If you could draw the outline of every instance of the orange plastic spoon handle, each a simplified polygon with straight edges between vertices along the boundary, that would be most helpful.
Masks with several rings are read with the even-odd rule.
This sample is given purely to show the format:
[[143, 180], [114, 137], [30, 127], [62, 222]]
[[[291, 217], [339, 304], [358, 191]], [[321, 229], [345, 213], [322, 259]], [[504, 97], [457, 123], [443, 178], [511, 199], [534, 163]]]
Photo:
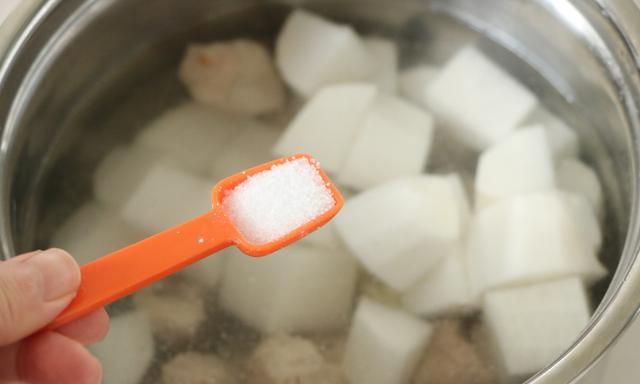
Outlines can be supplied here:
[[[219, 182], [214, 188], [212, 194], [213, 210], [199, 217], [105, 256], [93, 262], [81, 267], [82, 280], [76, 296], [70, 304], [45, 330], [52, 330], [92, 312], [137, 290], [177, 271], [184, 267], [227, 247], [235, 243], [242, 252], [252, 256], [264, 256], [292, 243], [312, 232], [335, 216], [344, 204], [344, 200], [335, 186], [324, 172], [317, 166], [317, 162], [309, 155], [300, 154], [271, 161], [233, 175]], [[240, 234], [224, 212], [222, 204], [226, 192], [231, 190], [250, 176], [269, 169], [276, 165], [301, 158], [305, 158], [317, 167], [320, 175], [330, 191], [335, 201], [333, 208], [288, 234], [271, 242], [260, 244], [252, 244]]]
[[52, 322], [44, 329], [52, 330], [90, 313], [139, 289], [173, 273], [182, 268], [233, 244], [233, 239], [236, 234], [235, 229], [219, 207], [199, 217], [107, 255], [81, 267], [82, 280], [76, 296], [67, 308]]

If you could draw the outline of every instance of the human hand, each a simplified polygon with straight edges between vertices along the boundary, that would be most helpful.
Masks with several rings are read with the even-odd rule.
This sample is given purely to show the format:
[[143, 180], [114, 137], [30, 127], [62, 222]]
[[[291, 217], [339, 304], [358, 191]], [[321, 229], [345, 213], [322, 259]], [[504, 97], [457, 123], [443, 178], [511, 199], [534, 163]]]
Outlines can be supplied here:
[[74, 298], [80, 282], [80, 270], [74, 259], [67, 253], [58, 249], [50, 249], [21, 255], [4, 262], [0, 262], [0, 383], [59, 384], [99, 384], [101, 380], [101, 368], [99, 362], [85, 349], [84, 345], [100, 341], [106, 334], [108, 327], [108, 317], [104, 309], [100, 310], [51, 332], [34, 333], [52, 321], [70, 302]]

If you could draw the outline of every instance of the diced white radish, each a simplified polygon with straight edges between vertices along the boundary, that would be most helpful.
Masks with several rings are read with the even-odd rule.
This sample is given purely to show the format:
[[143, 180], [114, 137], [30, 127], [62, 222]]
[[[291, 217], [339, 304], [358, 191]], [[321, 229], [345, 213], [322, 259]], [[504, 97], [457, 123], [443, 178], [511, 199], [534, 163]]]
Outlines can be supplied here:
[[322, 168], [329, 172], [338, 173], [342, 167], [351, 148], [354, 139], [364, 119], [366, 111], [373, 102], [378, 93], [376, 86], [366, 83], [352, 83], [326, 87], [317, 93], [304, 107], [291, 123], [272, 151], [278, 156], [286, 156], [296, 153], [310, 153], [320, 161]]
[[208, 175], [210, 166], [218, 153], [228, 142], [234, 133], [238, 133], [248, 123], [238, 118], [195, 103], [185, 103], [164, 113], [153, 122], [138, 135], [137, 142], [144, 146], [161, 151], [167, 156], [171, 158], [187, 170], [203, 175]]
[[316, 346], [310, 341], [300, 337], [296, 337], [283, 334], [277, 334], [266, 339], [254, 351], [248, 363], [248, 384], [283, 384], [288, 383], [323, 384], [344, 384], [343, 374], [338, 368], [326, 363]]
[[210, 193], [213, 183], [187, 173], [175, 167], [164, 164], [156, 164], [142, 180], [122, 208], [121, 213], [126, 222], [146, 235], [154, 234], [205, 213], [211, 209]]
[[171, 384], [233, 384], [237, 382], [234, 378], [231, 371], [231, 367], [227, 366], [223, 360], [216, 356], [211, 354], [204, 354], [190, 351], [180, 353], [162, 366], [162, 383]]
[[575, 131], [563, 122], [564, 121], [557, 119], [547, 122], [544, 126], [553, 151], [555, 159], [570, 157], [577, 157], [579, 154], [579, 146], [578, 137]]
[[434, 80], [438, 74], [439, 69], [435, 67], [427, 65], [421, 65], [407, 69], [400, 73], [398, 81], [400, 94], [407, 99], [420, 106], [426, 106], [426, 92], [427, 88]]
[[482, 150], [494, 144], [515, 130], [518, 126], [537, 105], [537, 100], [534, 94], [501, 68], [494, 63], [476, 48], [469, 46], [459, 51], [442, 69], [433, 81], [427, 86], [426, 95], [427, 105], [433, 113], [447, 125], [457, 137], [468, 145], [478, 150]]
[[182, 273], [188, 278], [206, 288], [216, 288], [220, 283], [227, 261], [231, 254], [238, 253], [241, 252], [234, 247], [230, 247], [205, 258], [190, 266], [182, 270]]
[[555, 186], [554, 163], [545, 131], [539, 127], [517, 131], [488, 149], [480, 156], [478, 164], [475, 183], [476, 207], [484, 207], [501, 199], [529, 193], [553, 190]]
[[373, 71], [372, 59], [363, 42], [351, 27], [334, 23], [309, 12], [301, 10], [295, 10], [289, 16], [276, 42], [276, 61], [279, 69], [284, 79], [296, 92], [307, 97], [311, 96], [322, 87], [338, 83], [363, 80], [367, 78]]
[[136, 293], [133, 297], [133, 301], [137, 307], [148, 315], [154, 335], [159, 339], [167, 343], [173, 343], [191, 340], [196, 333], [200, 324], [204, 321], [206, 316], [205, 312], [204, 301], [196, 286], [176, 278], [162, 280]]
[[390, 286], [398, 290], [403, 290], [413, 285], [441, 259], [454, 251], [462, 236], [466, 225], [460, 201], [459, 187], [450, 176], [420, 176], [411, 178], [395, 180], [366, 191], [347, 202], [341, 213], [335, 220], [337, 231], [347, 246], [366, 269]]
[[330, 221], [322, 227], [300, 240], [301, 241], [312, 246], [335, 250], [339, 250], [343, 249], [343, 245], [336, 231], [334, 222]]
[[578, 276], [591, 283], [605, 275], [607, 270], [599, 263], [591, 240], [585, 237], [585, 226], [576, 219], [574, 207], [568, 203], [566, 197], [560, 192], [520, 196], [497, 203], [477, 213], [472, 223], [469, 237], [468, 258], [470, 278], [474, 292], [480, 294], [492, 288], [535, 283], [570, 276]]
[[404, 384], [408, 382], [431, 336], [432, 328], [429, 324], [405, 312], [378, 304], [368, 299], [362, 299], [355, 313], [349, 334], [345, 352], [344, 363], [345, 374], [351, 384]]
[[397, 78], [398, 56], [398, 49], [394, 42], [385, 38], [370, 37], [363, 41], [370, 55], [375, 67], [373, 68], [372, 80], [378, 87], [382, 91], [394, 95], [397, 91]]
[[593, 207], [590, 203], [584, 196], [570, 193], [564, 193], [564, 198], [566, 202], [571, 209], [575, 222], [579, 225], [583, 237], [588, 244], [592, 245], [594, 252], [597, 254], [602, 246], [603, 236], [598, 218], [595, 213]]
[[577, 338], [590, 319], [589, 305], [584, 286], [578, 277], [515, 288], [502, 289], [490, 292], [485, 296], [483, 307], [484, 319], [492, 337], [503, 374], [506, 382], [521, 382], [546, 366], [561, 355]]
[[211, 174], [217, 178], [223, 178], [250, 168], [273, 159], [271, 153], [271, 149], [278, 139], [281, 134], [281, 132], [273, 128], [261, 125], [257, 125], [245, 130], [230, 141], [214, 159]]
[[431, 317], [462, 314], [473, 312], [478, 306], [477, 298], [472, 294], [466, 263], [463, 255], [464, 250], [461, 246], [459, 253], [449, 255], [442, 260], [424, 277], [404, 294], [403, 303], [407, 309], [420, 315]]
[[584, 163], [573, 158], [566, 158], [559, 163], [556, 177], [559, 188], [585, 197], [591, 205], [594, 211], [598, 216], [602, 216], [603, 208], [602, 186], [595, 171], [590, 167]]
[[569, 157], [578, 157], [579, 153], [579, 142], [578, 137], [574, 129], [570, 127], [567, 123], [544, 108], [539, 105], [530, 115], [525, 122], [527, 126], [534, 125], [540, 125], [544, 126], [555, 159], [560, 160]]
[[342, 169], [338, 176], [337, 181], [343, 185], [357, 189], [365, 189], [395, 178], [420, 174], [426, 165], [431, 145], [433, 133], [433, 119], [428, 113], [416, 107], [395, 97], [384, 95], [380, 95], [370, 107], [366, 114], [362, 127], [358, 131]]
[[179, 69], [179, 78], [184, 83], [195, 100], [209, 106], [242, 114], [259, 115], [279, 110], [283, 108], [286, 101], [285, 89], [279, 78], [270, 54], [262, 44], [246, 39], [239, 39], [230, 41], [207, 44], [189, 44]]
[[461, 321], [451, 320], [444, 320], [434, 326], [433, 335], [411, 383], [416, 384], [454, 383], [459, 384], [496, 384], [498, 380], [495, 369], [488, 357], [483, 355], [480, 351], [465, 334], [468, 326]]
[[471, 206], [463, 180], [462, 175], [455, 173], [451, 173], [443, 176], [448, 183], [455, 198], [458, 206], [458, 214], [463, 227], [464, 232], [467, 228], [468, 224], [471, 217]]
[[138, 384], [151, 364], [154, 353], [154, 343], [149, 322], [147, 316], [139, 311], [134, 311], [111, 318], [109, 333], [102, 342], [89, 346], [90, 350], [102, 364], [102, 384]]
[[357, 269], [353, 259], [343, 253], [297, 243], [265, 258], [256, 259], [241, 255], [233, 255], [229, 258], [222, 282], [220, 298], [222, 307], [249, 325], [264, 333], [274, 333], [280, 331], [320, 331], [336, 329], [348, 322], [356, 283]]
[[64, 249], [71, 253], [81, 265], [88, 263], [98, 258], [141, 239], [138, 232], [124, 223], [115, 213], [95, 202], [91, 202], [84, 205], [76, 211], [58, 228], [51, 241], [51, 246]]
[[93, 176], [93, 184], [94, 194], [99, 202], [109, 206], [118, 207], [125, 203], [133, 191], [142, 179], [156, 163], [160, 162], [171, 163], [160, 151], [145, 147], [135, 146], [124, 146], [116, 148], [103, 159], [97, 168]]

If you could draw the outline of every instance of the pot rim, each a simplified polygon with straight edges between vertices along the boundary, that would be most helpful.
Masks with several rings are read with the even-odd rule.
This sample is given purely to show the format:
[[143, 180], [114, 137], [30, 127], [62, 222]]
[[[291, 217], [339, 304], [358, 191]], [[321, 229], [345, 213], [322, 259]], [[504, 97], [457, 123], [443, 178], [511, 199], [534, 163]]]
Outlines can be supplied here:
[[[587, 18], [580, 10], [582, 0], [537, 0], [541, 5], [590, 43], [611, 74], [619, 92], [631, 132], [632, 174], [637, 176], [632, 183], [632, 201], [629, 224], [621, 260], [606, 294], [591, 319], [589, 324], [576, 341], [561, 357], [526, 382], [531, 384], [558, 383], [570, 383], [577, 379], [602, 357], [609, 347], [634, 320], [640, 307], [640, 225], [638, 192], [640, 188], [639, 168], [640, 160], [640, 8], [627, 0], [596, 0], [595, 5], [601, 12], [602, 19], [597, 23]], [[0, 121], [2, 129], [0, 147], [0, 235], [0, 260], [15, 254], [15, 249], [11, 224], [12, 220], [10, 197], [12, 176], [9, 145], [15, 137], [17, 127], [16, 100], [20, 100], [20, 90], [25, 79], [20, 79], [20, 85], [11, 96], [12, 102], [6, 118]], [[23, 25], [15, 34], [3, 57], [0, 52], [0, 94], [8, 82], [15, 63], [33, 36], [55, 8], [61, 4], [63, 0], [42, 0]], [[613, 38], [618, 43], [617, 50], [612, 49]], [[604, 30], [608, 31], [608, 38], [603, 38]], [[94, 0], [84, 0], [90, 3], [98, 3]]]

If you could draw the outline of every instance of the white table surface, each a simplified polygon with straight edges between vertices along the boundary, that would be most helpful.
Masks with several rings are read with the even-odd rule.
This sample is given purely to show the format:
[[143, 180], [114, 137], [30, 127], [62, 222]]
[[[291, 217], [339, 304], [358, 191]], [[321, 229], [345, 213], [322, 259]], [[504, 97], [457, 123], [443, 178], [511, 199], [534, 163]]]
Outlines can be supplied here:
[[[594, 369], [594, 372], [581, 381], [581, 384], [635, 384], [640, 383], [640, 355], [638, 352], [640, 344], [640, 321], [636, 321], [620, 340], [617, 344]], [[5, 24], [0, 27], [0, 52], [4, 49], [3, 39], [7, 39], [11, 32], [12, 27], [18, 24], [20, 20], [15, 19], [22, 19], [33, 4], [37, 3], [40, 0], [0, 0], [0, 24]], [[22, 5], [18, 10], [18, 5]]]

